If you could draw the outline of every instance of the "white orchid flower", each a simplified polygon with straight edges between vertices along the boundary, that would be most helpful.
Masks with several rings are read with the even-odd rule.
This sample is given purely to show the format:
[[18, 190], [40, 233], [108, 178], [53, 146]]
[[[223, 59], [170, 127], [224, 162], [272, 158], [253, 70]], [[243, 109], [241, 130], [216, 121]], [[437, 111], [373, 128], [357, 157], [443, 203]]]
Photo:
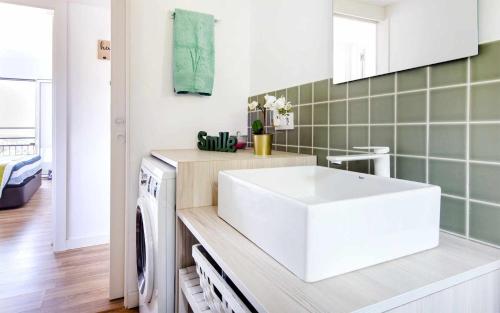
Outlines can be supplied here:
[[287, 102], [285, 106], [284, 105], [284, 109], [287, 111], [291, 111], [292, 110], [292, 106], [291, 102]]
[[273, 108], [275, 104], [276, 100], [276, 97], [268, 95], [267, 95], [263, 98], [265, 98], [266, 104], [265, 102], [264, 108], [269, 109]]
[[285, 104], [286, 106], [286, 101], [285, 97], [281, 97], [275, 101], [275, 109], [280, 109], [284, 108]]
[[257, 108], [258, 104], [258, 102], [256, 101], [252, 101], [252, 102], [248, 104], [248, 108], [251, 110], [255, 110]]

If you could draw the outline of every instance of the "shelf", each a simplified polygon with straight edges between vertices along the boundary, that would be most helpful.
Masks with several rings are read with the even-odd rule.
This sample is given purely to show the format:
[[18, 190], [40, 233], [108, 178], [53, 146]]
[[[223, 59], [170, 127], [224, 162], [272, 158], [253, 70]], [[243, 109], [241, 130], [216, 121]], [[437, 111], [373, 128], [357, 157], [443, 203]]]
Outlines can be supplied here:
[[306, 283], [299, 279], [224, 221], [218, 217], [216, 207], [197, 208], [180, 210], [176, 213], [180, 220], [221, 267], [238, 288], [259, 312], [326, 312], [333, 313], [356, 312], [380, 312], [387, 311], [490, 273], [497, 272], [500, 267], [500, 250], [444, 233], [440, 234], [440, 247], [314, 283]]

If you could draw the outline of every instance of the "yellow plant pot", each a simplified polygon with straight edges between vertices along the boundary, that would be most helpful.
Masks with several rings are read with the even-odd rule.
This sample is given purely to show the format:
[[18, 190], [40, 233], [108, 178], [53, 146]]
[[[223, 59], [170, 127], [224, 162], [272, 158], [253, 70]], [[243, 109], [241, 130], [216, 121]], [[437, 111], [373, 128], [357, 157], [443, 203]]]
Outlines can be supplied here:
[[260, 135], [253, 135], [254, 150], [254, 154], [260, 156], [266, 156], [271, 155], [272, 151], [272, 144], [273, 134], [264, 134]]

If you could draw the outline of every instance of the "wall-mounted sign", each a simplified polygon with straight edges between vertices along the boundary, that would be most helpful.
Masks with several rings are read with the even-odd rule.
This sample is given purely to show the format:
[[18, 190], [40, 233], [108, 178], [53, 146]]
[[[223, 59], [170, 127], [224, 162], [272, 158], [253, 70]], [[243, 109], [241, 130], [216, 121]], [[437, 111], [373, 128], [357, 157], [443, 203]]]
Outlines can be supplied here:
[[207, 132], [201, 130], [198, 134], [198, 143], [197, 145], [200, 150], [208, 151], [229, 152], [236, 152], [236, 148], [237, 138], [236, 136], [229, 136], [229, 132], [219, 132], [219, 137], [213, 136], [207, 136]]
[[98, 59], [103, 60], [110, 60], [111, 56], [111, 46], [110, 41], [106, 40], [98, 40]]

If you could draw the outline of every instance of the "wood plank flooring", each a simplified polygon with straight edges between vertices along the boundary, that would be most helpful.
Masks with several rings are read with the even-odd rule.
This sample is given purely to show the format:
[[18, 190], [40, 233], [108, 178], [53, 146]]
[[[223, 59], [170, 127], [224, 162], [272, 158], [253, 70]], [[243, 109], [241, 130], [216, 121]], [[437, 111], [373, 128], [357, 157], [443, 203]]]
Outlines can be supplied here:
[[109, 261], [109, 245], [103, 245], [73, 250], [56, 254], [52, 252], [51, 199], [51, 182], [43, 181], [42, 186], [33, 197], [28, 204], [21, 208], [10, 210], [0, 210], [0, 312], [48, 312], [52, 313], [63, 312], [138, 312], [134, 310], [124, 310], [123, 305], [123, 300], [108, 301]]

